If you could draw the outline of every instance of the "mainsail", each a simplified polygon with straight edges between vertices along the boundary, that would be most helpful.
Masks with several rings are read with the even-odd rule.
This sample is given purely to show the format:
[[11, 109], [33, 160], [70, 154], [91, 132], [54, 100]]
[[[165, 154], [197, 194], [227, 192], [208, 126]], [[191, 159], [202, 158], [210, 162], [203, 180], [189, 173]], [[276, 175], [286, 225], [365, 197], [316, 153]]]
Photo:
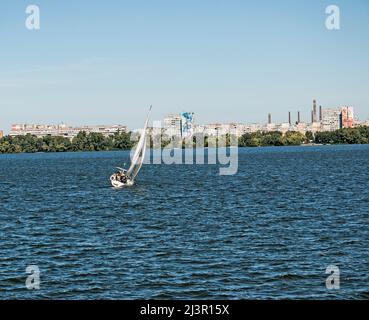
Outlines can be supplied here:
[[140, 170], [144, 160], [146, 149], [146, 132], [148, 124], [149, 117], [151, 110], [152, 106], [150, 106], [149, 112], [146, 120], [139, 140], [133, 156], [131, 162], [131, 164], [127, 172], [128, 177], [132, 180], [136, 177], [139, 171]]

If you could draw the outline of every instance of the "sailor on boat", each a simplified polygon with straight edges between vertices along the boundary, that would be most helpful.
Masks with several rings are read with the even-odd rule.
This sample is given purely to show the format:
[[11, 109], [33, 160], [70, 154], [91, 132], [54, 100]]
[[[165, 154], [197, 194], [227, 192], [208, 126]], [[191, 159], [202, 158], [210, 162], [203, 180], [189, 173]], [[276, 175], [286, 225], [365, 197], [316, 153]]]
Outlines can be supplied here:
[[127, 180], [126, 170], [118, 170], [118, 171], [114, 173], [112, 177], [113, 179], [114, 180], [119, 181], [126, 184]]
[[129, 178], [127, 175], [127, 170], [119, 168], [118, 167], [118, 171], [113, 174], [110, 179], [113, 185], [117, 186], [121, 186], [121, 184], [126, 185], [129, 179]]
[[110, 179], [112, 186], [118, 188], [126, 186], [132, 186], [136, 177], [142, 166], [145, 157], [146, 145], [146, 132], [148, 125], [149, 117], [152, 106], [151, 105], [139, 140], [131, 161], [131, 164], [128, 170], [123, 169], [117, 166], [118, 171], [111, 175]]

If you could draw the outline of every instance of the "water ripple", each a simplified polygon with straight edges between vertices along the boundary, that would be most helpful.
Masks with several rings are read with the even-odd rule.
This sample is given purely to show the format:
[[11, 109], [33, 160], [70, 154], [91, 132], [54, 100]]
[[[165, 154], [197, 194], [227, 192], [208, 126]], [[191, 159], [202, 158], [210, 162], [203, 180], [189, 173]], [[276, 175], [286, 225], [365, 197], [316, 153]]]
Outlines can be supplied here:
[[[128, 161], [128, 152], [0, 155], [0, 299], [148, 299], [249, 299], [305, 298], [310, 299], [368, 299], [369, 275], [369, 210], [369, 146], [308, 147], [240, 149], [238, 174], [234, 176], [218, 176], [218, 166], [176, 165], [172, 166], [156, 165], [144, 166], [136, 185], [132, 188], [117, 190], [110, 188], [108, 178], [114, 167]], [[341, 289], [334, 292], [325, 289], [326, 267], [332, 264], [339, 266], [341, 273]], [[32, 264], [38, 265], [41, 273], [41, 289], [29, 291], [25, 289], [26, 267]]]

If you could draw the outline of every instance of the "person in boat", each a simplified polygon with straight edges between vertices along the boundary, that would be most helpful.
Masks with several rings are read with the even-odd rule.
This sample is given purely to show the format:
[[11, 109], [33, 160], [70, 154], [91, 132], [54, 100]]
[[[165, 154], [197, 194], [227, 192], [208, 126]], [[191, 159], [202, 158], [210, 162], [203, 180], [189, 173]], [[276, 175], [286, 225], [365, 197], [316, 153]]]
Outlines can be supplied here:
[[125, 172], [123, 171], [117, 171], [115, 174], [115, 180], [120, 182], [125, 183], [127, 182], [127, 176]]
[[127, 177], [125, 173], [122, 173], [121, 176], [120, 180], [122, 183], [126, 183], [127, 181]]

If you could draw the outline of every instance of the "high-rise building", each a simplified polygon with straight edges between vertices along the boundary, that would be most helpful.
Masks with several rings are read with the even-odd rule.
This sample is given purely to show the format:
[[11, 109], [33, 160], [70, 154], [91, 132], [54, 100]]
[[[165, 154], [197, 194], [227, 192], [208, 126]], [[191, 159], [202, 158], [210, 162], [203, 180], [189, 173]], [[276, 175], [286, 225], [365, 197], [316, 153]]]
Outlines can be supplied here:
[[321, 125], [323, 131], [330, 131], [337, 130], [343, 128], [350, 128], [354, 127], [354, 112], [353, 107], [343, 106], [345, 107], [322, 109], [322, 116]]
[[181, 136], [181, 129], [182, 131], [181, 120], [182, 120], [180, 115], [178, 114], [169, 114], [168, 116], [164, 118], [164, 128], [167, 135], [172, 136]]
[[170, 136], [180, 136], [184, 138], [188, 138], [192, 136], [194, 132], [194, 112], [183, 112], [180, 114], [171, 114], [167, 115], [164, 119], [164, 125], [165, 133]]
[[3, 138], [3, 132], [4, 131], [0, 130], [0, 139]]
[[341, 126], [344, 128], [353, 128], [354, 126], [354, 114], [353, 107], [349, 107], [345, 106], [341, 108]]
[[326, 108], [322, 110], [322, 119], [321, 124], [323, 132], [324, 131], [332, 131], [337, 130], [341, 128], [341, 109], [339, 108]]

